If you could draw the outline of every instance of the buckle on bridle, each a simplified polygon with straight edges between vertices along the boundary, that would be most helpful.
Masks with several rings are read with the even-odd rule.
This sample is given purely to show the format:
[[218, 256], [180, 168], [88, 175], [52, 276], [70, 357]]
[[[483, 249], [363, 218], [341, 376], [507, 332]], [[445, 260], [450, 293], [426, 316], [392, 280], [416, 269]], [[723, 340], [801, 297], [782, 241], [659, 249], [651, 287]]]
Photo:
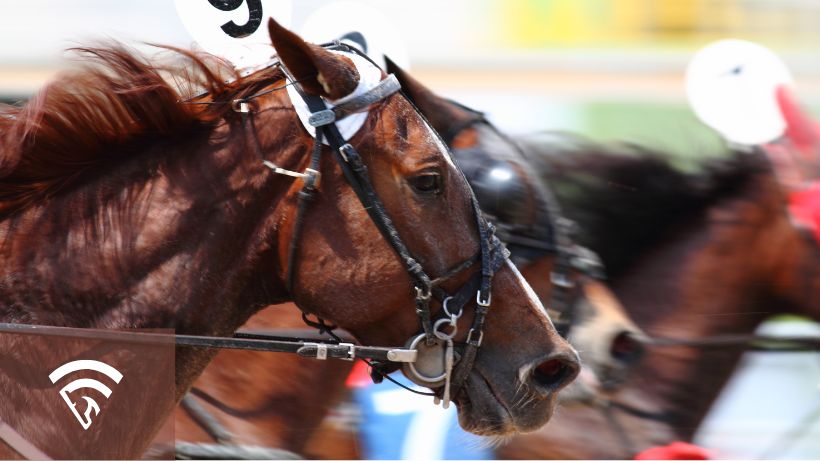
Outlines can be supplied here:
[[475, 331], [472, 327], [468, 333], [468, 334], [465, 342], [471, 345], [476, 347], [480, 347], [483, 340], [483, 330], [479, 330], [479, 335], [477, 341], [473, 339], [473, 334]]
[[563, 273], [551, 272], [550, 277], [550, 282], [559, 287], [567, 289], [575, 287], [575, 283], [570, 277]]
[[242, 99], [237, 99], [232, 101], [231, 107], [234, 112], [243, 113], [250, 113], [250, 105], [246, 100]]
[[328, 348], [326, 344], [320, 343], [306, 343], [305, 346], [316, 346], [316, 354], [315, 358], [319, 360], [327, 360], [327, 352]]
[[344, 144], [337, 149], [342, 156], [346, 163], [347, 162], [349, 161], [348, 157], [347, 152], [353, 150], [353, 146], [348, 143]]
[[432, 293], [431, 289], [428, 286], [425, 290], [417, 286], [415, 286], [416, 294], [416, 298], [417, 300], [426, 301], [430, 299], [431, 299]]
[[491, 304], [491, 297], [492, 297], [491, 293], [488, 294], [487, 299], [486, 301], [482, 301], [481, 298], [481, 290], [478, 290], [476, 296], [476, 304], [479, 306], [485, 307], [489, 307]]
[[313, 189], [318, 188], [320, 182], [321, 176], [320, 172], [311, 168], [306, 168], [302, 177], [305, 184], [305, 187]]
[[354, 344], [350, 343], [339, 343], [338, 346], [343, 347], [347, 347], [348, 349], [347, 353], [347, 357], [341, 360], [354, 361], [356, 357], [356, 347]]

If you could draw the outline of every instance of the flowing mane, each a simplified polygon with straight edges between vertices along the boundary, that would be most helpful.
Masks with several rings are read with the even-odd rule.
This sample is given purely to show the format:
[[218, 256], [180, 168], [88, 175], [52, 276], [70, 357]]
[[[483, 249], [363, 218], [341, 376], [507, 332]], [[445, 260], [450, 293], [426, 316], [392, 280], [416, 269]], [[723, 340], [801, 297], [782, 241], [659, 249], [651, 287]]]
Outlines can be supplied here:
[[[179, 58], [174, 66], [159, 67], [134, 51], [116, 43], [109, 47], [76, 49], [85, 62], [81, 69], [61, 75], [21, 107], [0, 104], [0, 219], [4, 219], [22, 210], [92, 178], [133, 155], [136, 146], [184, 135], [196, 129], [211, 126], [232, 114], [230, 104], [200, 105], [180, 103], [196, 91], [207, 91], [214, 101], [228, 101], [250, 95], [283, 75], [274, 67], [241, 79], [225, 63], [212, 56], [166, 47]], [[226, 76], [234, 80], [226, 84]]]
[[644, 251], [651, 249], [659, 240], [682, 224], [693, 219], [717, 201], [737, 193], [749, 184], [756, 175], [769, 169], [765, 157], [756, 152], [727, 152], [719, 158], [700, 162], [697, 173], [687, 173], [673, 166], [668, 154], [639, 145], [626, 143], [598, 143], [572, 135], [550, 134], [546, 140], [539, 136], [524, 141], [525, 150], [543, 179], [553, 187], [568, 217], [578, 222], [580, 229], [579, 241], [598, 252], [602, 256], [610, 276], [617, 276]]

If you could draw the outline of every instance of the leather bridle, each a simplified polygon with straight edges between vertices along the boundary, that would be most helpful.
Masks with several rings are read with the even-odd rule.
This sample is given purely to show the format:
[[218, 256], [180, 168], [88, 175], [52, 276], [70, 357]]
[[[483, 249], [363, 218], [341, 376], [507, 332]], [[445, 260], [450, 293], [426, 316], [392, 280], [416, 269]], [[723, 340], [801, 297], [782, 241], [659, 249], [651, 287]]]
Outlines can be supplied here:
[[[329, 108], [321, 97], [305, 93], [282, 62], [276, 63], [294, 85], [311, 112], [309, 120], [316, 133], [309, 167], [302, 173], [292, 172], [266, 162], [267, 166], [277, 173], [304, 178], [304, 184], [298, 195], [298, 206], [291, 240], [289, 245], [286, 281], [288, 290], [293, 293], [298, 248], [301, 241], [301, 230], [310, 201], [318, 192], [319, 171], [324, 141], [326, 141], [347, 182], [382, 235], [399, 258], [410, 279], [415, 295], [415, 310], [420, 322], [422, 333], [410, 339], [409, 344], [419, 348], [422, 342], [428, 347], [438, 346], [448, 358], [445, 368], [443, 399], [446, 407], [451, 396], [458, 392], [472, 369], [478, 349], [482, 344], [484, 323], [491, 304], [492, 278], [509, 254], [481, 212], [475, 195], [471, 193], [471, 200], [479, 235], [479, 252], [473, 257], [460, 263], [440, 277], [433, 279], [412, 255], [389, 216], [370, 180], [367, 168], [357, 150], [343, 138], [336, 123], [347, 116], [364, 110], [398, 92], [400, 85], [395, 76], [389, 75], [372, 89], [342, 104]], [[465, 306], [474, 296], [476, 304], [473, 320], [460, 353], [460, 358], [456, 359], [451, 335]], [[448, 294], [440, 285], [472, 266], [480, 262], [480, 269], [453, 294]], [[243, 114], [248, 128], [256, 135], [248, 101], [252, 97], [233, 103]], [[357, 54], [374, 64], [367, 56], [352, 47], [336, 42], [323, 46], [334, 50]], [[430, 305], [432, 297], [441, 302], [447, 318], [434, 321]], [[370, 363], [383, 376], [388, 370], [388, 366], [380, 362]], [[427, 386], [436, 387], [442, 380], [429, 380]]]
[[[550, 299], [546, 305], [556, 329], [562, 337], [567, 338], [577, 318], [576, 308], [578, 299], [582, 294], [579, 281], [579, 276], [586, 276], [600, 280], [604, 280], [604, 267], [598, 255], [589, 249], [574, 243], [572, 236], [575, 232], [576, 224], [572, 221], [563, 217], [560, 206], [551, 191], [539, 181], [530, 181], [525, 185], [537, 198], [545, 208], [542, 219], [534, 226], [522, 225], [504, 220], [485, 212], [486, 218], [496, 226], [498, 236], [510, 250], [513, 262], [520, 266], [528, 264], [548, 254], [555, 254], [556, 258], [550, 277], [552, 287]], [[521, 146], [500, 130], [487, 119], [483, 113], [455, 101], [448, 101], [471, 115], [452, 127], [441, 136], [450, 145], [461, 132], [477, 125], [485, 126], [495, 133], [507, 146], [511, 147], [520, 159], [526, 161], [528, 157]], [[464, 152], [458, 156], [466, 159], [471, 156], [470, 150], [485, 150], [481, 147], [459, 149]], [[474, 190], [477, 185], [471, 180]]]

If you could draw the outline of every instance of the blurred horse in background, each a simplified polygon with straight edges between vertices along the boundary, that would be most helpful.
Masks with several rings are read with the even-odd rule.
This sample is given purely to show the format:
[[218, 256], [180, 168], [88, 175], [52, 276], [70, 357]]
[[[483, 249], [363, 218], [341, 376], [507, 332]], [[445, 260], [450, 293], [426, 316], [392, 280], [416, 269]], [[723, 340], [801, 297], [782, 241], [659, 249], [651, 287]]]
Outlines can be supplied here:
[[660, 152], [633, 145], [602, 145], [565, 135], [532, 136], [524, 145], [529, 158], [544, 180], [552, 183], [568, 216], [580, 222], [580, 241], [600, 254], [609, 271], [611, 285], [635, 321], [658, 344], [647, 346], [647, 353], [621, 391], [594, 406], [565, 407], [548, 429], [517, 437], [497, 450], [498, 457], [521, 459], [564, 458], [629, 458], [650, 447], [691, 438], [747, 348], [753, 344], [750, 336], [761, 322], [775, 315], [789, 313], [820, 321], [820, 254], [816, 240], [793, 226], [785, 210], [785, 195], [762, 152], [735, 152], [722, 159], [705, 162], [699, 174], [685, 174], [673, 168]]

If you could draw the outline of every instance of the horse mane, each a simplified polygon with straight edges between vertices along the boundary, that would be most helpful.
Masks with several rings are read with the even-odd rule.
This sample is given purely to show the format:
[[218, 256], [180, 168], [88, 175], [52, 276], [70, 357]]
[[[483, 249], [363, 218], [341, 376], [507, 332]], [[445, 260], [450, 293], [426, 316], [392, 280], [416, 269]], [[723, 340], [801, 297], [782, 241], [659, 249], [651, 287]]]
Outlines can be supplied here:
[[[241, 79], [219, 58], [169, 47], [161, 47], [176, 56], [175, 63], [165, 66], [156, 65], [134, 51], [116, 43], [111, 46], [75, 49], [84, 63], [81, 68], [61, 75], [42, 89], [24, 106], [0, 105], [0, 220], [88, 180], [135, 155], [135, 146], [180, 136], [199, 128], [210, 126], [231, 114], [230, 104], [195, 105], [183, 102], [196, 91], [205, 92], [215, 101], [229, 101], [249, 95], [282, 75], [273, 67]], [[225, 76], [233, 77], [233, 82], [227, 84]]]
[[666, 236], [705, 211], [711, 204], [737, 193], [750, 184], [756, 174], [769, 170], [765, 157], [758, 152], [726, 152], [721, 156], [699, 162], [697, 172], [685, 172], [674, 166], [668, 153], [631, 143], [598, 143], [570, 134], [550, 134], [546, 140], [543, 136], [522, 141], [525, 151], [541, 177], [554, 190], [566, 216], [579, 224], [577, 241], [599, 253], [611, 277], [616, 277], [625, 271], [642, 253], [650, 250]]

